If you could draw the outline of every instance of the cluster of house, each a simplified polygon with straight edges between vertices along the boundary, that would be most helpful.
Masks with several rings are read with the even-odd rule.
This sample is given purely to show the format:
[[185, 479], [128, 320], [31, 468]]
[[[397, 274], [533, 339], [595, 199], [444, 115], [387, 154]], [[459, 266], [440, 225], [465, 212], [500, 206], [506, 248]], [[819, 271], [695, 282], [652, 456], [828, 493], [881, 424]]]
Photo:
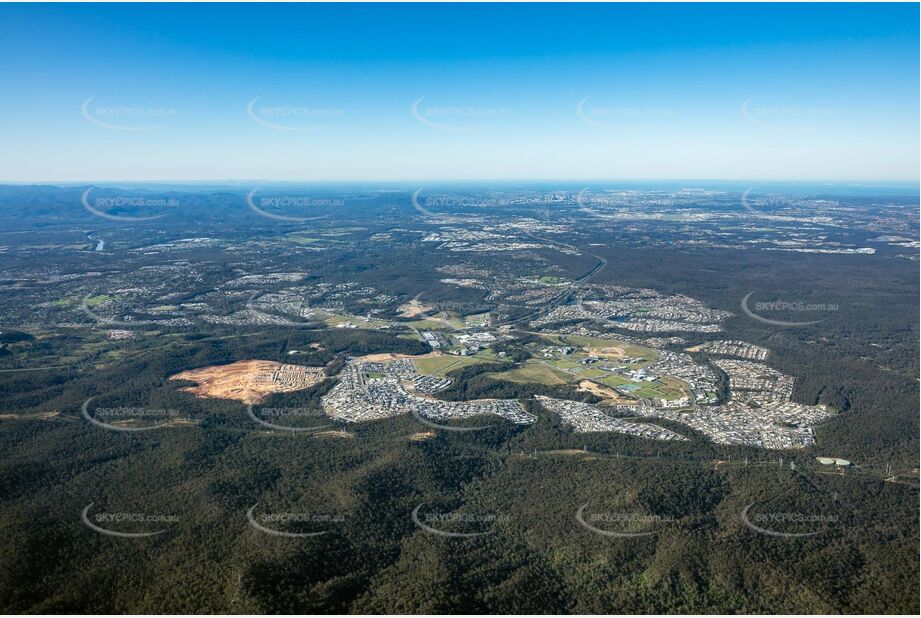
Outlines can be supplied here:
[[716, 443], [749, 445], [769, 449], [785, 449], [802, 448], [816, 444], [812, 426], [833, 416], [833, 412], [823, 406], [812, 406], [791, 402], [794, 379], [760, 363], [738, 360], [718, 359], [713, 362], [728, 374], [730, 382], [730, 400], [721, 406], [697, 408], [692, 412], [656, 408], [644, 411], [644, 415], [665, 419], [684, 424], [702, 433]]
[[410, 413], [432, 420], [463, 419], [483, 415], [494, 415], [519, 424], [533, 423], [535, 418], [524, 410], [518, 400], [497, 400], [489, 399], [460, 402], [443, 401], [408, 393], [404, 381], [417, 391], [416, 385], [446, 386], [442, 377], [419, 375], [411, 359], [399, 359], [387, 362], [371, 362], [352, 359], [343, 370], [339, 382], [320, 402], [327, 416], [348, 422], [357, 422], [380, 419]]
[[438, 249], [456, 252], [478, 252], [517, 251], [542, 248], [543, 244], [526, 241], [510, 240], [508, 234], [498, 234], [486, 231], [477, 231], [464, 228], [445, 227], [424, 237], [422, 242], [439, 242]]
[[770, 351], [766, 348], [738, 340], [726, 340], [724, 341], [713, 341], [700, 345], [697, 349], [704, 351], [712, 355], [731, 356], [748, 360], [761, 361], [765, 360]]
[[260, 367], [259, 372], [252, 376], [252, 384], [270, 384], [279, 386], [284, 391], [298, 390], [312, 385], [324, 379], [325, 375], [324, 368], [285, 364], [266, 363], [265, 367]]
[[[694, 403], [685, 397], [670, 400], [658, 399], [645, 402], [639, 409], [632, 408], [629, 413], [649, 418], [660, 418], [685, 425], [703, 434], [716, 443], [746, 445], [769, 449], [786, 449], [803, 448], [815, 444], [812, 426], [831, 417], [834, 413], [823, 406], [812, 406], [791, 402], [794, 379], [763, 364], [745, 360], [717, 359], [713, 362], [729, 376], [730, 400], [721, 406], [699, 406], [694, 404], [716, 404], [717, 376], [710, 367], [695, 364], [689, 354], [662, 351], [658, 361], [641, 369], [634, 369], [621, 373], [635, 381], [654, 380], [661, 374], [681, 378], [690, 385]], [[623, 433], [651, 439], [667, 440], [682, 438], [677, 434], [647, 423], [628, 422], [606, 414], [604, 410], [616, 410], [578, 402], [538, 397], [544, 407], [561, 415], [564, 420], [579, 432], [602, 431]], [[753, 353], [748, 344], [716, 347], [722, 352], [731, 349], [745, 353]], [[637, 390], [638, 384], [620, 386], [619, 390]]]
[[571, 426], [577, 433], [598, 432], [613, 432], [631, 435], [642, 438], [660, 440], [687, 440], [687, 438], [664, 428], [648, 423], [642, 423], [627, 421], [609, 416], [593, 405], [574, 401], [557, 399], [543, 396], [535, 396], [544, 408], [551, 412], [558, 414], [564, 422]]
[[433, 394], [449, 388], [452, 384], [453, 380], [449, 378], [423, 374], [418, 374], [411, 381], [413, 390], [428, 394]]
[[769, 419], [760, 417], [748, 409], [739, 409], [732, 403], [714, 408], [702, 408], [692, 412], [682, 412], [670, 410], [658, 409], [647, 411], [646, 415], [656, 418], [660, 418], [683, 424], [703, 434], [715, 443], [753, 446], [768, 449], [786, 449], [803, 448], [815, 444], [812, 427], [778, 426]]
[[727, 374], [733, 399], [759, 404], [765, 404], [771, 402], [785, 402], [791, 400], [794, 384], [794, 377], [783, 374], [764, 364], [750, 361], [729, 359], [716, 359], [712, 362]]
[[601, 292], [615, 296], [614, 300], [587, 300], [574, 304], [556, 307], [544, 316], [529, 323], [533, 328], [556, 322], [587, 319], [612, 323], [616, 328], [636, 332], [671, 332], [676, 331], [713, 333], [721, 330], [720, 323], [732, 315], [728, 312], [709, 308], [695, 299], [680, 295], [662, 295], [652, 290], [633, 290], [622, 288], [604, 288]]
[[645, 372], [676, 377], [689, 385], [695, 404], [711, 404], [717, 402], [716, 393], [719, 383], [718, 377], [711, 368], [705, 365], [697, 365], [689, 354], [666, 351], [661, 351], [659, 360], [645, 368]]

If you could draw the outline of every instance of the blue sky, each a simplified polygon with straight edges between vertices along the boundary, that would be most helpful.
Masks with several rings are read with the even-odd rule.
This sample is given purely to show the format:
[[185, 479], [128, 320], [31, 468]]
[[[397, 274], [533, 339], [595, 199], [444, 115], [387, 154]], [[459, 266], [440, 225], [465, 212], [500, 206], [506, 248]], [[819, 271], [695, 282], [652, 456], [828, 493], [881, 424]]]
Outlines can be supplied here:
[[914, 180], [919, 176], [919, 15], [918, 4], [725, 5], [213, 5], [6, 5], [0, 6], [0, 181], [204, 180], [386, 180], [543, 179]]

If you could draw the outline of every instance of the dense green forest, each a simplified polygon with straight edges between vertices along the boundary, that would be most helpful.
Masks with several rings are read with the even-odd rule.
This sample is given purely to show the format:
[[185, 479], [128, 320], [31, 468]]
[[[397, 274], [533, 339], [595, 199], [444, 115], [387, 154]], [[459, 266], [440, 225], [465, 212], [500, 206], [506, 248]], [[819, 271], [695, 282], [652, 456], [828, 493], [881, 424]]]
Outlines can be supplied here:
[[[540, 232], [542, 236], [592, 249], [576, 253], [536, 249], [515, 260], [484, 252], [463, 254], [465, 268], [499, 270], [506, 281], [546, 273], [575, 280], [606, 262], [591, 281], [687, 295], [732, 314], [721, 333], [695, 335], [694, 342], [731, 337], [770, 348], [769, 365], [796, 378], [794, 402], [827, 404], [840, 414], [816, 427], [816, 447], [789, 452], [717, 445], [687, 428], [658, 421], [692, 439], [668, 444], [612, 433], [577, 434], [533, 400], [537, 394], [596, 403], [596, 397], [567, 385], [551, 386], [496, 380], [490, 375], [527, 360], [530, 341], [521, 308], [498, 308], [487, 289], [451, 286], [443, 281], [460, 258], [420, 239], [434, 227], [406, 218], [406, 203], [360, 195], [345, 214], [361, 223], [354, 231], [330, 220], [321, 248], [281, 245], [290, 229], [249, 219], [240, 191], [189, 196], [198, 234], [227, 238], [226, 245], [174, 250], [169, 260], [208, 266], [191, 287], [170, 289], [170, 304], [190, 301], [244, 272], [310, 271], [303, 286], [365, 285], [391, 297], [382, 315], [401, 324], [396, 307], [412, 298], [463, 314], [485, 313], [514, 324], [515, 339], [492, 346], [504, 358], [451, 371], [455, 383], [437, 397], [454, 401], [488, 397], [519, 399], [538, 420], [527, 427], [491, 419], [488, 428], [469, 432], [434, 431], [410, 416], [347, 425], [329, 419], [324, 432], [272, 432], [254, 422], [239, 401], [194, 398], [168, 377], [180, 371], [252, 358], [323, 367], [331, 379], [306, 390], [270, 396], [263, 405], [320, 412], [320, 397], [332, 387], [348, 357], [380, 352], [423, 354], [431, 349], [404, 329], [330, 329], [313, 317], [296, 326], [226, 326], [196, 322], [194, 328], [129, 325], [134, 338], [110, 342], [102, 324], [0, 328], [0, 608], [9, 613], [349, 613], [719, 613], [918, 613], [919, 511], [918, 262], [886, 256], [822, 255], [669, 246], [680, 227], [666, 222], [635, 229], [580, 227], [571, 233]], [[60, 311], [62, 282], [25, 284], [17, 269], [44, 270], [47, 255], [25, 242], [72, 245], [101, 223], [71, 205], [75, 187], [38, 193], [22, 188], [0, 192], [0, 209], [19, 232], [4, 235], [4, 320], [22, 308]], [[59, 273], [138, 274], [159, 262], [139, 249], [189, 236], [181, 221], [160, 227], [106, 227], [111, 256], [54, 248]], [[773, 328], [745, 317], [738, 305], [749, 291], [766, 300], [781, 298], [837, 305], [821, 322], [799, 328]], [[85, 421], [80, 408], [91, 397], [92, 408], [126, 406], [172, 411], [181, 422], [143, 432], [108, 431]], [[208, 299], [222, 315], [242, 309], [248, 293]], [[362, 298], [342, 298], [341, 310], [364, 316], [371, 306]], [[816, 456], [843, 457], [855, 464], [841, 470], [817, 463]], [[91, 528], [86, 521], [112, 531], [151, 537], [109, 536]], [[142, 515], [143, 522], [105, 519], [123, 513]], [[279, 532], [312, 536], [280, 536], [259, 530], [252, 521]], [[20, 216], [20, 206], [35, 207], [34, 220]], [[417, 524], [422, 522], [454, 536], [437, 535]], [[787, 535], [759, 534], [752, 525]], [[291, 420], [314, 426], [317, 418]]]
[[[785, 454], [786, 462], [757, 449], [718, 447], [702, 439], [667, 447], [615, 434], [576, 435], [531, 400], [529, 407], [540, 419], [528, 429], [503, 423], [469, 434], [445, 432], [417, 441], [409, 437], [428, 429], [410, 417], [346, 426], [351, 438], [263, 431], [248, 419], [241, 403], [191, 398], [164, 378], [181, 369], [243, 358], [283, 359], [286, 350], [322, 344], [306, 361], [320, 366], [343, 356], [383, 350], [421, 353], [423, 344], [384, 333], [277, 329], [226, 336], [205, 333], [176, 337], [138, 357], [97, 372], [76, 371], [52, 381], [28, 372], [4, 379], [3, 398], [20, 408], [61, 409], [61, 417], [44, 421], [11, 420], [2, 424], [3, 549], [0, 553], [0, 604], [8, 612], [415, 612], [829, 612], [913, 612], [917, 605], [918, 488], [884, 481], [864, 468], [835, 473], [813, 463], [811, 454]], [[102, 405], [138, 405], [175, 410], [198, 423], [130, 434], [102, 430], [79, 419], [79, 402], [95, 394]], [[775, 538], [754, 533], [739, 517], [749, 503], [761, 513], [795, 513], [822, 516], [824, 524], [776, 523], [775, 530], [820, 532], [806, 538]], [[489, 380], [487, 365], [464, 368], [463, 391], [447, 391], [443, 397], [512, 396], [527, 398], [543, 389]], [[173, 516], [168, 523], [121, 522], [101, 524], [122, 532], [164, 530], [149, 538], [117, 538], [96, 533], [81, 522], [81, 512], [92, 502], [92, 513], [136, 513]], [[293, 538], [269, 536], [247, 524], [247, 510], [257, 504], [260, 513], [311, 513], [330, 523], [281, 522], [275, 528], [296, 532], [326, 531], [320, 536]], [[447, 531], [489, 534], [449, 539], [423, 531], [411, 519], [416, 506], [430, 514], [461, 514], [438, 525]], [[608, 538], [581, 527], [574, 516], [586, 504], [598, 527], [655, 533], [637, 538]], [[315, 407], [327, 384], [305, 391], [272, 397], [265, 405]]]

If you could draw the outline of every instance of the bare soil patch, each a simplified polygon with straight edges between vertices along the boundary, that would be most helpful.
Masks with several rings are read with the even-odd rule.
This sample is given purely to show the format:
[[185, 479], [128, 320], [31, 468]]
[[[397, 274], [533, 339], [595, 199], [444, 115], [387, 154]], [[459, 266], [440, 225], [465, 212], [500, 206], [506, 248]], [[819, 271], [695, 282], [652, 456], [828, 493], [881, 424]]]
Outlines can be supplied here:
[[336, 430], [329, 430], [327, 431], [316, 432], [312, 434], [315, 437], [327, 438], [346, 439], [353, 439], [355, 436], [355, 434], [346, 431]]
[[589, 392], [597, 396], [624, 404], [635, 403], [635, 400], [626, 398], [615, 390], [609, 387], [603, 386], [589, 380], [582, 380], [578, 385], [578, 390]]
[[592, 347], [587, 350], [590, 355], [606, 358], [611, 358], [618, 359], [627, 356], [626, 351], [621, 347], [615, 346], [597, 347]]
[[424, 314], [434, 309], [434, 307], [427, 305], [425, 305], [414, 299], [398, 307], [401, 311], [398, 317], [408, 318], [412, 318], [422, 314]]
[[191, 393], [197, 397], [230, 399], [249, 404], [258, 403], [271, 393], [288, 392], [305, 389], [325, 379], [323, 368], [284, 364], [273, 361], [257, 360], [246, 360], [224, 365], [212, 366], [186, 371], [170, 376], [169, 380], [184, 380], [195, 382], [195, 385], [180, 389]]
[[372, 354], [357, 358], [361, 361], [372, 362], [383, 362], [406, 358], [416, 359], [438, 357], [443, 355], [443, 353], [435, 351], [421, 355], [414, 355], [394, 353], [386, 353]]

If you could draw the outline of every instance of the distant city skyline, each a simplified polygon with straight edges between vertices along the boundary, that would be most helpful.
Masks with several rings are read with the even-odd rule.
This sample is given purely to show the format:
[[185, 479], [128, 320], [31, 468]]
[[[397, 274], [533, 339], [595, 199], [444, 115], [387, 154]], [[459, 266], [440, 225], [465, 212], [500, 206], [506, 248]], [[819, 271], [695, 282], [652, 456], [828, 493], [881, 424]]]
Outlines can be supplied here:
[[919, 174], [919, 8], [917, 4], [527, 5], [131, 5], [7, 5], [0, 6], [0, 75], [8, 95], [0, 101], [0, 182], [211, 182], [282, 181], [307, 182], [612, 181], [917, 182]]

